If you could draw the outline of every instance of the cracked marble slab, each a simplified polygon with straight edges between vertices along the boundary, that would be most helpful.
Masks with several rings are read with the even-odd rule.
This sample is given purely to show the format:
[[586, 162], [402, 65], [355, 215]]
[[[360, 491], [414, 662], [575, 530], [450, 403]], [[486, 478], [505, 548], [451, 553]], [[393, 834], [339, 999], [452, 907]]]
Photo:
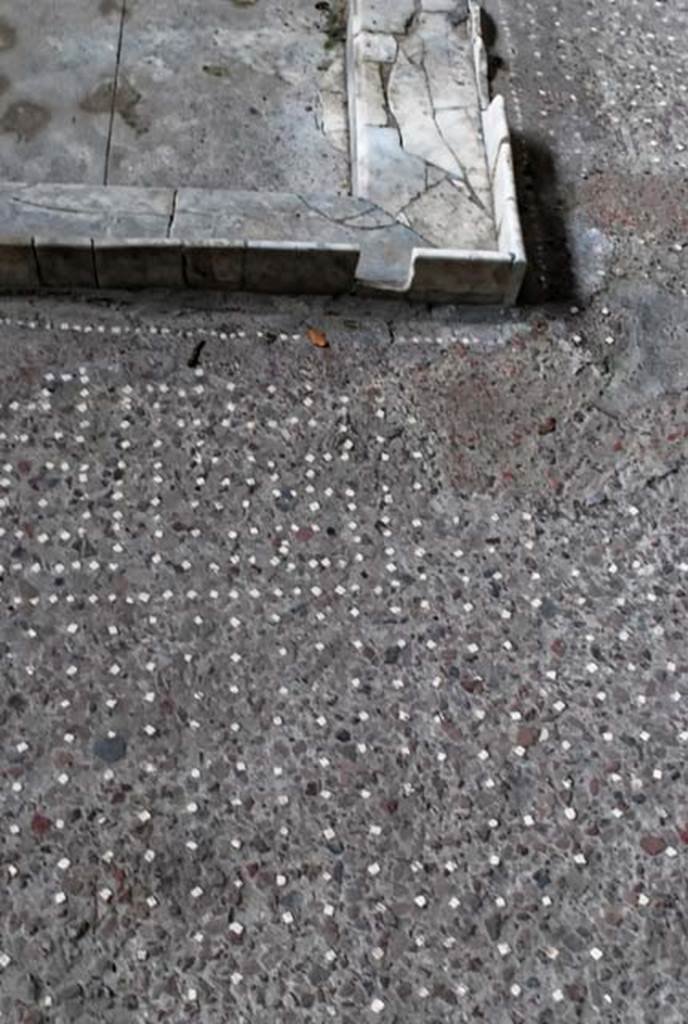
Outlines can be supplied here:
[[354, 190], [358, 196], [374, 200], [427, 238], [434, 246], [446, 248], [495, 250], [498, 240], [481, 118], [481, 98], [474, 61], [475, 23], [469, 16], [469, 6], [443, 0], [426, 0], [421, 4], [392, 5], [353, 0], [349, 42], [352, 151], [354, 155]]

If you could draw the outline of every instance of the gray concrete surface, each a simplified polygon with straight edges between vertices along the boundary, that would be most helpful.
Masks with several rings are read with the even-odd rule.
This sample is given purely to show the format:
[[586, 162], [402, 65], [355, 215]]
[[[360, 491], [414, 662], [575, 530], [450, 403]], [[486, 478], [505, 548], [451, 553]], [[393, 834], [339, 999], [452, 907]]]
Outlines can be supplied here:
[[[532, 269], [521, 313], [497, 318], [376, 303], [199, 296], [183, 306], [171, 296], [3, 300], [0, 323], [3, 568], [0, 854], [4, 875], [0, 948], [0, 1019], [13, 1023], [150, 1022], [488, 1021], [504, 1024], [685, 1022], [688, 688], [685, 630], [688, 419], [685, 10], [675, 4], [577, 7], [557, 0], [502, 11], [492, 70], [519, 130], [518, 171]], [[327, 331], [331, 347], [317, 350], [306, 337], [309, 326]]]
[[[3, 3], [0, 9], [0, 181], [13, 181], [103, 184], [111, 108], [112, 87], [117, 61], [120, 18], [117, 4], [104, 0], [100, 4], [85, 0], [67, 0], [59, 3], [46, 0], [38, 4]], [[93, 102], [97, 92], [101, 102]]]
[[100, 5], [80, 0], [59, 4], [45, 0], [28, 7], [3, 10], [0, 20], [0, 180], [34, 183], [113, 184], [158, 187], [207, 187], [245, 190], [349, 192], [349, 165], [346, 151], [333, 145], [319, 123], [319, 83], [343, 53], [343, 42], [327, 12], [307, 0], [263, 0], [252, 6], [221, 0], [199, 6], [176, 0], [104, 0]]
[[151, 0], [134, 6], [125, 27], [120, 68], [120, 91], [125, 83], [132, 96], [133, 116], [116, 118], [113, 132], [110, 181], [115, 184], [160, 185], [279, 191], [324, 191], [344, 195], [350, 190], [347, 153], [331, 145], [318, 124], [318, 84], [326, 69], [343, 50], [342, 40], [328, 49], [327, 20], [310, 0], [264, 0], [249, 6], [221, 0], [203, 4], [202, 10], [179, 0]]

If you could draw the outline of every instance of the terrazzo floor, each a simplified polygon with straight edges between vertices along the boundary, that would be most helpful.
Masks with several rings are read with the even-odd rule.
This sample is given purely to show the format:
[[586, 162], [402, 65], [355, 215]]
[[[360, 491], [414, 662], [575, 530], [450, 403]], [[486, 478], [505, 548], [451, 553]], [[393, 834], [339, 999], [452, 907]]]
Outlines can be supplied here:
[[[686, 475], [667, 472], [658, 447], [638, 439], [637, 424], [664, 437], [683, 415], [680, 400], [623, 424], [590, 409], [583, 425], [575, 407], [600, 384], [567, 323], [531, 318], [457, 327], [450, 317], [392, 327], [372, 317], [367, 328], [346, 318], [289, 316], [76, 306], [17, 305], [0, 323], [1, 389], [2, 792], [0, 796], [0, 1019], [10, 1022], [359, 1022], [682, 1021], [688, 816], [683, 780], [688, 742], [685, 617], [688, 546], [679, 507]], [[309, 344], [307, 326], [326, 329], [329, 349]], [[603, 466], [625, 467], [623, 494]]]
[[[493, 25], [493, 87], [508, 95], [530, 272], [523, 298], [534, 305], [506, 318], [386, 304], [202, 297], [102, 300], [3, 300], [0, 309], [0, 665], [0, 1021], [4, 1024], [319, 1024], [323, 1022], [417, 1024], [686, 1024], [686, 857], [688, 853], [686, 640], [688, 459], [686, 10], [681, 3], [574, 4], [485, 0]], [[326, 331], [331, 348], [315, 349], [307, 328]]]

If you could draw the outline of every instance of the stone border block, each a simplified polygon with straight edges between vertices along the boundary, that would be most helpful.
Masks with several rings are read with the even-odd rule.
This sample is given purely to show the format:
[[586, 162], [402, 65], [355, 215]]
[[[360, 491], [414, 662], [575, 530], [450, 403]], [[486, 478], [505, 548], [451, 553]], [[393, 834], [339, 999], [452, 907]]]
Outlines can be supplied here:
[[46, 287], [61, 289], [75, 287], [92, 288], [98, 286], [94, 266], [93, 246], [90, 238], [69, 240], [44, 238], [34, 237], [33, 243], [40, 281]]
[[187, 285], [192, 288], [202, 288], [238, 291], [244, 287], [244, 272], [246, 252], [246, 246], [244, 242], [235, 243], [218, 239], [182, 243], [183, 276]]
[[414, 253], [413, 264], [413, 276], [409, 291], [410, 297], [432, 300], [447, 301], [449, 296], [470, 304], [487, 304], [502, 305], [513, 289], [513, 260], [508, 254], [488, 251], [484, 252], [468, 250], [419, 250]]
[[516, 302], [526, 273], [527, 263], [519, 213], [516, 198], [508, 200], [505, 204], [498, 227], [498, 236], [500, 248], [504, 251], [510, 253], [513, 259], [512, 284], [505, 297], [505, 305], [512, 305]]
[[36, 256], [30, 239], [14, 238], [10, 236], [0, 239], [0, 286], [8, 290], [30, 290], [40, 287], [41, 283], [39, 278]]
[[98, 286], [106, 289], [181, 288], [185, 285], [182, 260], [182, 248], [181, 243], [167, 239], [131, 239], [123, 240], [102, 239], [94, 241], [95, 270]]
[[516, 277], [520, 277], [519, 287], [525, 272], [526, 256], [518, 210], [518, 201], [513, 162], [513, 154], [503, 96], [496, 96], [482, 116], [483, 130], [487, 149], [488, 165], [492, 187], [495, 218], [498, 234], [498, 243], [501, 250], [511, 254], [514, 260]]
[[501, 95], [497, 95], [481, 114], [483, 133], [485, 143], [488, 166], [491, 177], [494, 172], [497, 158], [501, 145], [510, 144], [510, 134], [506, 114], [505, 100]]
[[109, 237], [154, 238], [164, 237], [173, 212], [176, 192], [172, 188], [146, 188], [123, 186], [101, 186], [50, 184], [29, 185], [24, 183], [0, 182], [0, 235], [12, 234], [30, 237], [38, 236], [51, 239]]
[[340, 294], [352, 291], [355, 285], [359, 251], [355, 245], [326, 245], [286, 242], [279, 243], [249, 241], [246, 247], [243, 286], [248, 291], [270, 292], [275, 290], [275, 283], [279, 281], [279, 292], [287, 294]]

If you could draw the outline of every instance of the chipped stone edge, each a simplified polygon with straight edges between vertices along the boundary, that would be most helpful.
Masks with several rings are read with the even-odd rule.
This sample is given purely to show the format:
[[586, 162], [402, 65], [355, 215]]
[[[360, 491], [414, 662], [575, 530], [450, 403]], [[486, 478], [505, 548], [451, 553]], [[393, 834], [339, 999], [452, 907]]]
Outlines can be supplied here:
[[[102, 289], [181, 288], [205, 288], [288, 293], [389, 295], [438, 301], [511, 305], [517, 300], [527, 265], [518, 209], [511, 144], [503, 96], [489, 100], [487, 61], [481, 29], [481, 7], [478, 0], [469, 0], [470, 25], [483, 128], [492, 188], [499, 249], [495, 252], [417, 247], [407, 250], [408, 270], [403, 279], [385, 281], [383, 245], [377, 254], [361, 244], [308, 241], [224, 239], [172, 239], [165, 230], [157, 233], [148, 226], [143, 236], [121, 235], [112, 228], [112, 209], [103, 214], [103, 228], [82, 237], [77, 227], [51, 235], [50, 215], [46, 214], [46, 235], [21, 230], [0, 236], [0, 292], [46, 289], [98, 288]], [[349, 39], [357, 29], [360, 0], [351, 0]], [[103, 186], [103, 211], [112, 206], [113, 191]], [[160, 195], [161, 189], [138, 189], [144, 197]], [[71, 186], [76, 191], [93, 194], [92, 186]], [[122, 208], [121, 217], [131, 217], [130, 210]], [[269, 206], [270, 193], [262, 194]]]

